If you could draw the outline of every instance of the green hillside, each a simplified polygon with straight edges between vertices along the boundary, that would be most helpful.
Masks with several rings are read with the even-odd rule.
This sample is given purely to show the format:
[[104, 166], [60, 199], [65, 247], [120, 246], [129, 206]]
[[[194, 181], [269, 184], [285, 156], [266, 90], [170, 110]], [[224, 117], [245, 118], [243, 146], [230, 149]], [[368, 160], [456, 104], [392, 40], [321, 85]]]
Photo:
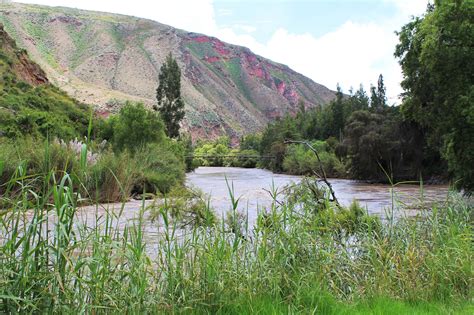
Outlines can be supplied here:
[[0, 24], [0, 135], [13, 138], [23, 135], [58, 137], [68, 139], [80, 136], [86, 131], [89, 119], [89, 108], [85, 105], [78, 102], [56, 87], [50, 84], [45, 74], [38, 65], [30, 61], [25, 50], [19, 49]]

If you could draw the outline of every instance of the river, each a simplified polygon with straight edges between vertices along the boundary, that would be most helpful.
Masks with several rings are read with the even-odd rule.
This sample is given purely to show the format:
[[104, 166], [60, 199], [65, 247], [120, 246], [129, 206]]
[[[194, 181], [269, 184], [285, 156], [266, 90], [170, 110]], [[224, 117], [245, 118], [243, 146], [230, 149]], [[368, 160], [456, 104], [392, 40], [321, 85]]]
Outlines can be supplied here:
[[[198, 188], [209, 196], [211, 205], [219, 217], [231, 209], [231, 205], [227, 184], [233, 185], [235, 196], [240, 198], [238, 211], [248, 215], [249, 225], [255, 224], [258, 212], [270, 206], [273, 200], [268, 191], [273, 187], [281, 189], [288, 185], [300, 182], [303, 177], [277, 174], [261, 169], [225, 168], [201, 167], [186, 175], [186, 186]], [[386, 209], [392, 209], [392, 196], [396, 199], [394, 217], [409, 216], [415, 216], [421, 212], [420, 206], [424, 204], [426, 208], [436, 202], [440, 203], [446, 200], [449, 190], [448, 185], [428, 185], [423, 187], [423, 194], [420, 193], [420, 187], [415, 185], [401, 185], [393, 189], [387, 185], [362, 183], [350, 180], [336, 179], [330, 179], [338, 199], [344, 205], [349, 205], [355, 198], [371, 214], [379, 216], [383, 219], [386, 215]], [[106, 204], [82, 207], [76, 214], [77, 218], [76, 224], [92, 227], [96, 224], [98, 218], [103, 223], [106, 214], [119, 215], [119, 219], [115, 221], [114, 226], [122, 231], [137, 218], [143, 205], [147, 208], [154, 206], [155, 201], [151, 200], [144, 201], [132, 200], [125, 203]], [[142, 227], [147, 245], [147, 251], [152, 254], [160, 249], [157, 242], [163, 230], [162, 222], [153, 222], [149, 219], [149, 214], [145, 213], [145, 219]], [[33, 213], [31, 212], [25, 215], [25, 221], [31, 221]], [[56, 221], [54, 213], [50, 213], [51, 224]]]
[[[200, 167], [193, 172], [186, 174], [186, 185], [197, 188], [210, 196], [211, 205], [220, 215], [230, 209], [231, 205], [227, 183], [233, 186], [236, 197], [240, 197], [238, 211], [249, 214], [249, 222], [255, 222], [258, 210], [267, 208], [271, 205], [272, 199], [268, 191], [273, 187], [281, 189], [287, 185], [300, 182], [303, 177], [279, 174], [275, 174], [269, 171], [260, 169], [250, 169], [223, 167]], [[449, 190], [448, 185], [425, 185], [421, 191], [420, 185], [400, 185], [393, 188], [389, 185], [377, 184], [371, 184], [345, 179], [329, 179], [334, 189], [336, 196], [342, 205], [348, 206], [355, 199], [372, 214], [384, 218], [388, 210], [394, 206], [394, 216], [413, 216], [419, 213], [421, 207], [446, 200]]]

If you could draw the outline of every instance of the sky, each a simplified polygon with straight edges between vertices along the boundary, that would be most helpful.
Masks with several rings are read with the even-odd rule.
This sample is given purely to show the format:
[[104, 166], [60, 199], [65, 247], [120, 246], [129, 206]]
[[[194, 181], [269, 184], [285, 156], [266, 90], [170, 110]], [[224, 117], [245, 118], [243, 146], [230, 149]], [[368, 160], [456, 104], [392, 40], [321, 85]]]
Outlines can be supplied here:
[[429, 0], [181, 0], [22, 0], [17, 2], [71, 7], [131, 15], [150, 19], [182, 29], [217, 37], [227, 42], [248, 47], [256, 53], [277, 62], [285, 64], [294, 70], [332, 89], [336, 89], [338, 83], [346, 93], [352, 87], [357, 90], [361, 83], [368, 92], [371, 84], [376, 85], [379, 74], [383, 74], [390, 103], [399, 103], [399, 96], [402, 91], [400, 84], [402, 77], [401, 71], [397, 61], [393, 55], [397, 39], [395, 32], [410, 20], [412, 16], [420, 16], [425, 10]]

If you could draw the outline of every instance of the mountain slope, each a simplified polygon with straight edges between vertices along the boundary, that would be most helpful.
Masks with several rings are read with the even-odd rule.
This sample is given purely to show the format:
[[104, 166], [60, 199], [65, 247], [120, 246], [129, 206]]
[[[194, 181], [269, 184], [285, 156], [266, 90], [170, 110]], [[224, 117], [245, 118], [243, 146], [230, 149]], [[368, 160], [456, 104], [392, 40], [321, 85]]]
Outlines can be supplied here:
[[87, 130], [89, 120], [88, 107], [70, 98], [67, 94], [50, 84], [44, 71], [35, 63], [30, 60], [27, 52], [17, 47], [15, 42], [4, 30], [0, 23], [0, 137], [14, 138], [22, 135], [37, 136], [48, 136], [66, 139], [82, 136]]
[[177, 58], [183, 72], [182, 87], [186, 108], [185, 127], [191, 131], [194, 137], [212, 138], [225, 134], [235, 137], [260, 130], [267, 122], [288, 112], [297, 112], [299, 100], [304, 101], [308, 108], [324, 104], [334, 98], [334, 92], [293, 71], [286, 66], [278, 64], [254, 54], [247, 48], [231, 45], [212, 37], [183, 31], [152, 21], [133, 17], [63, 8], [15, 4], [0, 5], [0, 22], [22, 47], [28, 50], [33, 59], [41, 65], [53, 82], [79, 100], [97, 105], [99, 112], [106, 115], [117, 110], [123, 100], [141, 101], [149, 105], [154, 104], [159, 69], [169, 51]]

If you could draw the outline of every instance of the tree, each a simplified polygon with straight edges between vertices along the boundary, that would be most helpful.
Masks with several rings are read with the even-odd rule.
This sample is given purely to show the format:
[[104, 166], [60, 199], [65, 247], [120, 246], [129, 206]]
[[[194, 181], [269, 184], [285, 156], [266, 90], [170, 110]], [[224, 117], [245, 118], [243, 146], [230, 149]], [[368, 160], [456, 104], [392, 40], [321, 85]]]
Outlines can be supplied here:
[[171, 138], [175, 138], [179, 137], [180, 122], [185, 117], [184, 103], [181, 97], [181, 71], [176, 61], [170, 52], [160, 70], [159, 79], [159, 85], [157, 91], [157, 99], [158, 105], [154, 108], [159, 111], [165, 124], [166, 134]]
[[374, 113], [367, 111], [357, 111], [352, 114], [347, 123], [345, 131], [345, 138], [343, 144], [345, 146], [351, 161], [351, 173], [354, 178], [361, 179], [388, 180], [385, 171], [395, 178], [400, 178], [400, 172], [402, 168], [403, 160], [401, 152], [401, 140], [399, 134], [396, 109], [389, 109], [381, 113]]
[[366, 93], [362, 84], [360, 84], [360, 88], [356, 91], [354, 95], [351, 95], [350, 99], [351, 105], [351, 109], [350, 107], [351, 112], [359, 110], [367, 110], [369, 107], [369, 98]]
[[404, 76], [402, 83], [404, 89], [402, 109], [406, 118], [419, 124], [428, 138], [428, 142], [431, 147], [437, 149], [448, 162], [450, 172], [458, 186], [468, 192], [474, 191], [474, 126], [474, 49], [474, 34], [472, 0], [437, 0], [433, 6], [429, 6], [424, 16], [416, 18], [404, 26], [398, 34], [399, 38], [399, 43], [396, 48], [395, 55], [399, 60]]
[[156, 113], [145, 108], [143, 104], [135, 104], [127, 102], [125, 106], [122, 107], [118, 115], [112, 117], [110, 121], [111, 131], [111, 135], [115, 149], [121, 151], [126, 149], [133, 153], [134, 153], [139, 149], [151, 143], [158, 143], [162, 141], [164, 137], [164, 128], [163, 123], [159, 116]]
[[333, 131], [331, 135], [332, 136], [339, 138], [341, 137], [344, 126], [345, 121], [344, 120], [344, 113], [343, 94], [342, 89], [338, 83], [337, 87], [336, 98], [330, 105], [332, 109], [333, 119]]
[[377, 96], [380, 108], [381, 107], [383, 107], [387, 105], [386, 90], [383, 79], [383, 75], [381, 74], [380, 74], [378, 79], [377, 92]]
[[371, 105], [372, 109], [379, 110], [387, 105], [386, 90], [383, 80], [383, 76], [381, 73], [378, 78], [377, 87], [371, 86]]

